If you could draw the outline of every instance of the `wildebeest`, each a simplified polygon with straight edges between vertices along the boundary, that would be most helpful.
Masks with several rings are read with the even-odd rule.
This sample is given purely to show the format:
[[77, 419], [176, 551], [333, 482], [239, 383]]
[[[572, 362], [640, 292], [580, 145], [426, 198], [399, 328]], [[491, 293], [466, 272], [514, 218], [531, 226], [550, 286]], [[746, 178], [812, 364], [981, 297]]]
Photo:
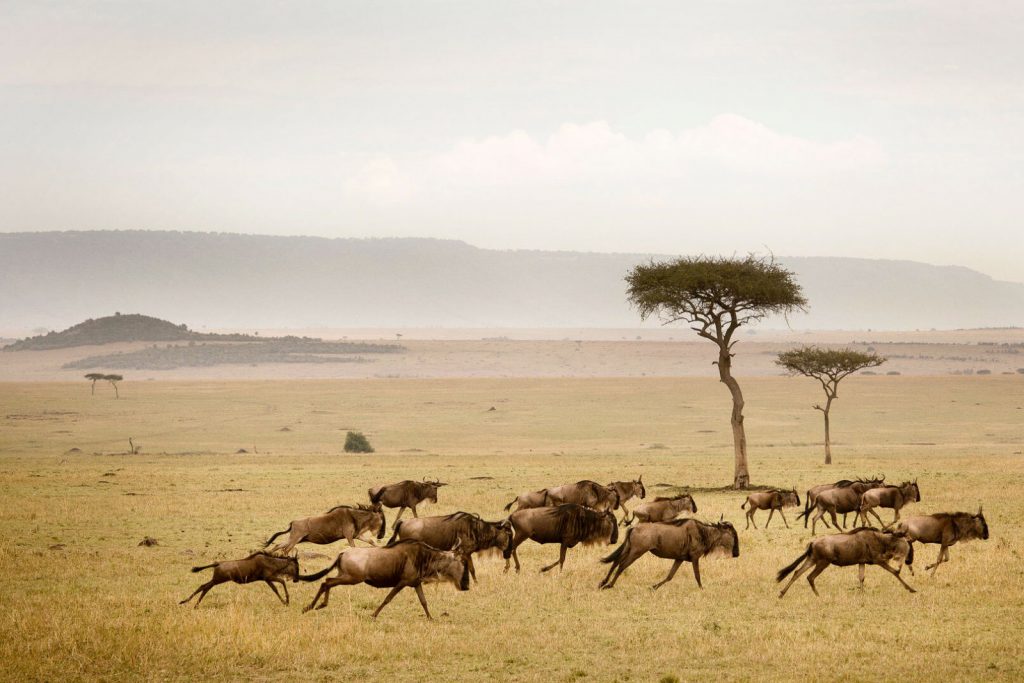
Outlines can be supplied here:
[[627, 522], [638, 521], [642, 523], [651, 522], [667, 522], [673, 520], [681, 513], [685, 511], [696, 513], [697, 509], [696, 503], [690, 494], [685, 493], [670, 497], [657, 497], [653, 500], [638, 505], [633, 512], [633, 518]]
[[623, 525], [629, 524], [629, 512], [625, 505], [625, 503], [635, 497], [641, 499], [646, 498], [646, 489], [642, 482], [642, 473], [636, 480], [628, 481], [617, 481], [609, 483], [606, 487], [614, 490], [618, 494], [619, 500], [619, 505], [623, 512]]
[[853, 523], [856, 525], [860, 516], [860, 508], [861, 498], [864, 492], [874, 487], [866, 482], [852, 482], [820, 492], [817, 496], [812, 511], [817, 509], [817, 513], [812, 520], [812, 535], [816, 534], [816, 525], [818, 520], [822, 520], [826, 527], [830, 526], [824, 519], [825, 512], [829, 513], [836, 529], [841, 528], [837, 519], [837, 513], [844, 515], [844, 525], [845, 523], [845, 514], [852, 512], [856, 513]]
[[766, 509], [770, 511], [765, 526], [766, 530], [774, 513], [778, 509], [787, 528], [788, 524], [783, 511], [783, 507], [797, 507], [801, 504], [795, 487], [790, 491], [775, 489], [750, 494], [742, 505], [741, 509], [747, 508], [746, 516], [747, 522], [746, 530], [752, 525], [757, 529], [754, 515], [756, 511]]
[[492, 550], [504, 553], [511, 543], [513, 535], [511, 522], [507, 519], [499, 522], [485, 521], [475, 514], [464, 512], [457, 512], [450, 515], [419, 518], [398, 523], [388, 544], [392, 544], [399, 538], [403, 540], [409, 539], [418, 540], [440, 550], [449, 550], [460, 544], [460, 549], [468, 558], [469, 571], [474, 581], [477, 580], [471, 554]]
[[528, 539], [543, 544], [560, 543], [560, 555], [557, 561], [542, 568], [541, 573], [558, 566], [561, 571], [567, 550], [579, 544], [592, 545], [603, 541], [613, 545], [618, 539], [618, 521], [611, 511], [599, 511], [573, 503], [552, 507], [518, 510], [509, 517], [515, 533], [512, 543], [504, 552], [504, 559], [514, 558], [517, 573], [521, 567], [516, 549]]
[[940, 544], [939, 556], [934, 564], [926, 566], [925, 570], [931, 569], [933, 576], [938, 565], [949, 560], [949, 546], [975, 539], [987, 540], [989, 536], [989, 529], [980, 506], [977, 515], [966, 512], [941, 513], [907, 518], [898, 522], [896, 529], [905, 533], [910, 541], [931, 544]]
[[[373, 614], [373, 619], [403, 588], [414, 587], [426, 617], [431, 618], [422, 587], [423, 583], [449, 581], [461, 591], [469, 590], [469, 565], [466, 557], [456, 551], [441, 551], [417, 540], [402, 540], [386, 547], [350, 548], [343, 551], [329, 567], [315, 574], [299, 577], [304, 581], [316, 581], [337, 568], [338, 575], [323, 582], [313, 600], [303, 611], [327, 608], [330, 589], [335, 586], [365, 583], [378, 588], [392, 588]], [[324, 600], [317, 606], [322, 595]]]
[[[804, 505], [804, 509], [800, 516], [804, 518], [804, 524], [806, 529], [810, 515], [813, 509], [818, 495], [823, 492], [835, 488], [853, 486], [861, 493], [865, 490], [884, 485], [885, 474], [870, 479], [860, 478], [853, 480], [846, 479], [837, 481], [830, 484], [825, 484], [817, 485], [807, 490]], [[846, 513], [844, 513], [843, 524], [844, 528], [846, 524]], [[828, 526], [827, 522], [824, 523]]]
[[618, 509], [620, 502], [619, 494], [614, 488], [608, 487], [591, 480], [582, 480], [575, 483], [563, 485], [546, 489], [545, 506], [554, 506], [573, 504], [588, 507], [601, 512]]
[[[195, 605], [196, 609], [208, 591], [218, 584], [229, 582], [244, 584], [259, 581], [265, 582], [286, 606], [289, 602], [289, 597], [285, 579], [289, 579], [294, 582], [299, 580], [299, 564], [296, 556], [280, 556], [260, 551], [252, 554], [244, 559], [218, 562], [207, 565], [193, 567], [191, 571], [195, 573], [211, 568], [215, 569], [211, 580], [199, 586], [190, 596], [179, 603], [184, 605], [199, 593], [199, 598]], [[278, 591], [274, 583], [279, 583], [284, 591], [284, 598]]]
[[655, 590], [671, 580], [684, 560], [691, 562], [698, 587], [702, 588], [699, 566], [699, 560], [717, 550], [728, 553], [733, 557], [739, 557], [739, 543], [738, 534], [731, 523], [722, 521], [712, 524], [693, 519], [684, 519], [668, 522], [642, 523], [627, 531], [624, 541], [613, 553], [600, 561], [613, 565], [598, 587], [609, 590], [625, 570], [648, 551], [660, 558], [675, 560], [666, 578], [651, 587]]
[[913, 547], [902, 532], [883, 531], [870, 527], [860, 527], [855, 529], [814, 539], [808, 545], [804, 553], [789, 565], [777, 573], [776, 579], [779, 583], [796, 570], [789, 582], [778, 595], [781, 599], [799, 577], [813, 567], [807, 579], [815, 595], [819, 595], [813, 580], [830, 565], [845, 566], [859, 565], [858, 579], [863, 586], [865, 566], [869, 564], [877, 565], [889, 572], [910, 592], [917, 592], [900, 577], [900, 572], [887, 564], [890, 559], [904, 559], [907, 566], [913, 563]]
[[437, 504], [437, 489], [448, 484], [438, 481], [416, 481], [407, 480], [396, 483], [374, 487], [368, 490], [371, 505], [381, 505], [391, 508], [400, 508], [394, 524], [396, 524], [406, 508], [411, 508], [414, 517], [418, 517], [416, 506], [425, 500]]
[[893, 509], [895, 513], [893, 523], [898, 522], [900, 518], [900, 510], [907, 504], [913, 502], [920, 502], [920, 492], [916, 480], [912, 482], [906, 481], [898, 485], [889, 485], [868, 490], [861, 496], [860, 513], [861, 519], [867, 523], [867, 513], [872, 514], [880, 525], [885, 525], [873, 508], [880, 507]]
[[521, 493], [504, 507], [504, 511], [510, 511], [512, 506], [518, 503], [518, 510], [543, 507], [547, 506], [546, 500], [547, 496], [547, 489], [542, 489], [537, 491]]
[[323, 515], [292, 521], [286, 529], [272, 535], [264, 545], [266, 549], [278, 536], [289, 533], [288, 540], [273, 547], [272, 552], [290, 552], [299, 542], [308, 542], [318, 544], [329, 544], [344, 538], [351, 547], [357, 539], [374, 546], [373, 541], [364, 535], [376, 532], [376, 539], [383, 539], [386, 529], [385, 516], [379, 504], [372, 507], [362, 505], [352, 506], [341, 505], [333, 508]]

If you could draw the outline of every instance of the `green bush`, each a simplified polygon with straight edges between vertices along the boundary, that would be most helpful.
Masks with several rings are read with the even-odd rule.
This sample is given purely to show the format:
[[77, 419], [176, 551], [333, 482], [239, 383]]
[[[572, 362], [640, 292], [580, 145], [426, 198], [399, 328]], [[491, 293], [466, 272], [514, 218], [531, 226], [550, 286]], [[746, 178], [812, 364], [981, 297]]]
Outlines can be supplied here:
[[344, 446], [344, 451], [351, 453], [373, 453], [374, 450], [365, 436], [360, 432], [348, 431]]

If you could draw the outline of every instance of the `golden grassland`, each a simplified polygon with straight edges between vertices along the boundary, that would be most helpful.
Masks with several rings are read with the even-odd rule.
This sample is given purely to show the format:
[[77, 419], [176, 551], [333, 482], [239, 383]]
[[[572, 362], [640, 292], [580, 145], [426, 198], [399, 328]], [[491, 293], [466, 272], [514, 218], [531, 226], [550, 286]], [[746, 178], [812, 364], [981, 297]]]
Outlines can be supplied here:
[[[696, 491], [700, 518], [731, 519], [741, 531], [741, 557], [710, 559], [702, 565], [705, 590], [697, 590], [688, 566], [656, 594], [648, 587], [667, 572], [670, 562], [648, 557], [635, 564], [612, 591], [597, 591], [607, 547], [571, 550], [563, 573], [538, 574], [538, 568], [558, 556], [556, 546], [523, 545], [524, 573], [503, 575], [501, 560], [478, 561], [479, 584], [462, 594], [447, 586], [426, 588], [435, 622], [425, 621], [412, 591], [401, 594], [374, 622], [369, 615], [385, 593], [365, 586], [335, 589], [329, 609], [302, 614], [317, 584], [290, 584], [292, 605], [285, 608], [264, 585], [216, 587], [198, 610], [176, 604], [210, 575], [189, 573], [190, 566], [243, 556], [290, 521], [342, 503], [363, 502], [369, 485], [408, 478], [439, 477], [450, 484], [425, 515], [469, 509], [495, 520], [516, 492], [587, 477], [604, 482], [642, 474], [652, 496], [662, 483], [710, 489], [731, 482], [732, 452], [727, 391], [711, 379], [485, 379], [222, 382], [125, 382], [118, 401], [103, 386], [91, 397], [87, 383], [0, 383], [0, 507], [5, 588], [0, 594], [0, 677], [7, 679], [255, 679], [622, 681], [721, 679], [1019, 679], [1023, 678], [1024, 574], [1020, 500], [1024, 485], [1024, 376], [847, 378], [833, 413], [836, 465], [823, 466], [816, 387], [809, 379], [744, 379], [752, 476], [755, 484], [806, 487], [845, 476], [883, 472], [892, 480], [918, 476], [923, 499], [904, 514], [985, 507], [992, 539], [955, 547], [936, 577], [912, 576], [913, 596], [882, 571], [869, 568], [866, 589], [857, 588], [856, 568], [830, 569], [817, 581], [823, 596], [815, 598], [803, 580], [780, 602], [773, 573], [801, 553], [810, 537], [788, 512], [793, 529], [743, 530], [742, 493]], [[346, 429], [364, 430], [379, 452], [360, 456], [340, 452]], [[935, 558], [937, 546], [919, 547], [918, 570]], [[330, 558], [306, 557], [302, 571], [319, 570]], [[329, 547], [299, 546], [333, 557], [344, 542]], [[158, 538], [158, 547], [138, 547], [143, 536]], [[129, 436], [142, 452], [127, 455]]]

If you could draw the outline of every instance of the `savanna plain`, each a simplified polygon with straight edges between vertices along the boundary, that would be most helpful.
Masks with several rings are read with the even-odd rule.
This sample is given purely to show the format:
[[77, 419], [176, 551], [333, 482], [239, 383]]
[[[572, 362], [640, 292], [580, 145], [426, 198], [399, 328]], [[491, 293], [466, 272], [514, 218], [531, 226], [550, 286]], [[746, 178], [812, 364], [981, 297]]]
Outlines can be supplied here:
[[[829, 568], [817, 582], [822, 597], [815, 597], [802, 578], [782, 601], [773, 574], [801, 554], [811, 537], [790, 508], [788, 530], [775, 517], [770, 528], [744, 530], [741, 493], [720, 489], [733, 478], [728, 393], [714, 378], [487, 378], [124, 382], [115, 401], [109, 387], [63, 382], [0, 382], [0, 508], [5, 585], [0, 597], [0, 678], [11, 680], [123, 679], [644, 681], [805, 679], [810, 680], [1024, 679], [1024, 575], [1021, 495], [1024, 485], [1024, 374], [986, 376], [857, 376], [845, 380], [833, 412], [834, 465], [823, 465], [821, 415], [812, 409], [821, 389], [810, 380], [782, 377], [743, 378], [753, 483], [799, 489], [845, 477], [883, 473], [889, 481], [918, 478], [922, 499], [903, 514], [984, 508], [992, 538], [955, 546], [934, 577], [922, 572], [939, 547], [918, 545], [913, 595], [878, 568], [868, 568], [866, 587], [858, 588], [855, 568]], [[702, 562], [703, 591], [697, 588], [688, 564], [657, 593], [649, 587], [667, 573], [671, 562], [646, 556], [627, 571], [612, 591], [597, 590], [611, 547], [571, 549], [563, 573], [537, 571], [557, 557], [557, 546], [522, 545], [523, 572], [503, 574], [501, 558], [478, 560], [479, 583], [463, 594], [447, 586], [427, 586], [434, 622], [426, 621], [412, 591], [402, 592], [375, 621], [369, 617], [385, 592], [365, 586], [336, 588], [328, 609], [303, 614], [318, 584], [289, 584], [292, 604], [285, 608], [264, 585], [218, 585], [197, 609], [177, 604], [210, 575], [189, 572], [192, 566], [245, 556], [290, 522], [344, 503], [365, 502], [369, 486], [406, 479], [439, 478], [449, 484], [421, 516], [467, 510], [497, 520], [505, 504], [522, 491], [589, 478], [605, 483], [642, 474], [650, 497], [690, 489], [699, 507], [697, 518], [732, 521], [740, 531], [740, 556]], [[345, 543], [299, 546], [303, 573], [325, 568]], [[378, 452], [358, 456], [341, 452], [346, 430], [364, 431]], [[159, 545], [138, 545], [148, 535]]]

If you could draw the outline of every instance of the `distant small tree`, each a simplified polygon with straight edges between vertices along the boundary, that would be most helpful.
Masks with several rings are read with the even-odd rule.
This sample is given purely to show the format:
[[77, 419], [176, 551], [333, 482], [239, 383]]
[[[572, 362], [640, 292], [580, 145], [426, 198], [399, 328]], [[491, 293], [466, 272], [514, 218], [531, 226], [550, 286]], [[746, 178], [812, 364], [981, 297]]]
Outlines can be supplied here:
[[119, 398], [119, 394], [117, 384], [117, 382], [123, 380], [123, 376], [118, 374], [108, 374], [102, 376], [102, 379], [109, 382], [113, 387], [115, 391], [115, 398]]
[[867, 353], [849, 349], [828, 349], [810, 346], [779, 353], [775, 363], [794, 375], [798, 374], [818, 380], [825, 392], [826, 400], [824, 407], [817, 403], [813, 407], [823, 413], [825, 436], [824, 444], [825, 452], [825, 464], [832, 464], [832, 458], [830, 440], [830, 411], [832, 403], [837, 397], [838, 384], [843, 379], [853, 373], [863, 369], [880, 366], [886, 359], [873, 353]]
[[96, 382], [105, 379], [105, 375], [101, 373], [89, 373], [84, 376], [86, 379], [91, 381], [91, 394], [94, 395], [95, 391], [95, 386]]
[[737, 489], [746, 489], [750, 482], [743, 414], [744, 400], [738, 383], [731, 372], [735, 332], [743, 325], [762, 319], [770, 314], [784, 314], [805, 308], [807, 301], [792, 273], [771, 259], [751, 255], [743, 258], [686, 257], [671, 261], [637, 266], [626, 277], [629, 298], [644, 319], [656, 313], [666, 325], [675, 321], [689, 323], [699, 336], [715, 343], [719, 349], [717, 363], [720, 379], [730, 391], [733, 404], [731, 423], [733, 433], [735, 462], [733, 487]]
[[360, 432], [348, 431], [344, 447], [344, 452], [359, 453], [373, 453], [374, 451], [367, 438]]

